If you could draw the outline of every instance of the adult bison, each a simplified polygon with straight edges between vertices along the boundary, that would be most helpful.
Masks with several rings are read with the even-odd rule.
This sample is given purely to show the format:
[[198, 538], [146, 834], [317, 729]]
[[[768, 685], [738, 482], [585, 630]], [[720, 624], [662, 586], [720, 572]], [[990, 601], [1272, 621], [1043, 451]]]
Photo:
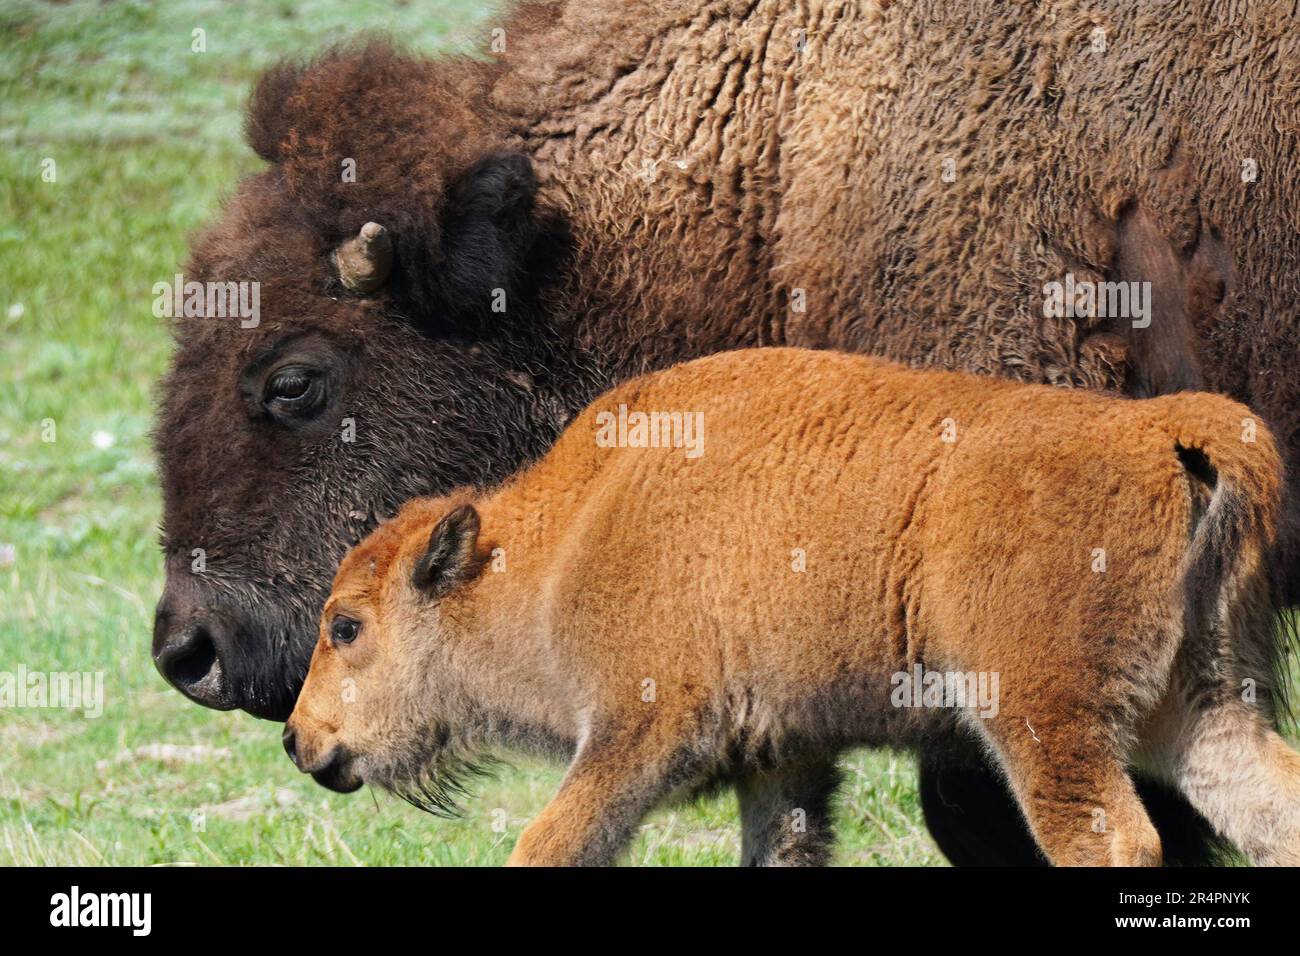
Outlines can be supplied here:
[[[305, 673], [318, 611], [342, 552], [406, 498], [497, 481], [546, 448], [570, 416], [605, 385], [633, 373], [725, 348], [776, 343], [839, 348], [1056, 384], [1150, 394], [1203, 385], [1252, 404], [1294, 456], [1300, 447], [1300, 387], [1291, 371], [1297, 336], [1297, 178], [1300, 47], [1289, 6], [1185, 0], [1160, 4], [822, 3], [796, 9], [768, 0], [692, 3], [574, 0], [520, 9], [492, 38], [498, 53], [485, 60], [408, 58], [380, 44], [332, 52], [309, 66], [276, 68], [257, 86], [248, 117], [249, 142], [270, 167], [243, 183], [219, 222], [195, 241], [187, 280], [260, 282], [260, 323], [183, 317], [156, 430], [163, 485], [167, 581], [155, 624], [154, 657], [164, 676], [196, 702], [283, 720]], [[931, 829], [954, 860], [1032, 861], [1035, 851], [995, 775], [963, 760], [961, 744], [923, 767], [922, 790]], [[1043, 308], [1049, 283], [1150, 282], [1123, 314]], [[790, 798], [821, 806], [835, 776], [827, 767]], [[1180, 828], [1161, 827], [1171, 856]]]

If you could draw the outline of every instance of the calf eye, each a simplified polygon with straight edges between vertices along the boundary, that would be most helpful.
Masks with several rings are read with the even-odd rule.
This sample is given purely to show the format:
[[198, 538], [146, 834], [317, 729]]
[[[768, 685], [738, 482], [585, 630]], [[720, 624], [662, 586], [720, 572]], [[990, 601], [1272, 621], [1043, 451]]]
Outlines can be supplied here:
[[344, 617], [339, 617], [334, 620], [331, 629], [331, 639], [336, 644], [351, 644], [357, 638], [360, 628], [360, 622]]

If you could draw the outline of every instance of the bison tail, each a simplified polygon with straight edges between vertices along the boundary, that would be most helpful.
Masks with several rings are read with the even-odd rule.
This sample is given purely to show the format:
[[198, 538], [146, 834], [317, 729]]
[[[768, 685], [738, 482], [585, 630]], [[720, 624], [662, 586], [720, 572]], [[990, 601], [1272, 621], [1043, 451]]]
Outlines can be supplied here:
[[1220, 396], [1186, 393], [1154, 400], [1172, 407], [1165, 423], [1186, 476], [1193, 504], [1193, 517], [1186, 565], [1184, 634], [1192, 643], [1193, 666], [1202, 673], [1224, 675], [1221, 655], [1226, 651], [1233, 661], [1228, 667], [1234, 681], [1250, 679], [1276, 723], [1289, 717], [1289, 666], [1296, 643], [1295, 620], [1282, 609], [1278, 537], [1282, 513], [1283, 467], [1270, 433], [1245, 407]]

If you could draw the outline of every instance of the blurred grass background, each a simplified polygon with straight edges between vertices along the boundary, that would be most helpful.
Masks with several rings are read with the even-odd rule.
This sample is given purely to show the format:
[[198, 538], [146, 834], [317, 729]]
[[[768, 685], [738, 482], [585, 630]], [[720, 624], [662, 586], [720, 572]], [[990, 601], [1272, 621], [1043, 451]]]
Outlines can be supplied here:
[[[161, 0], [150, 2], [0, 0], [0, 670], [104, 672], [106, 708], [98, 720], [54, 710], [0, 709], [0, 864], [494, 864], [503, 862], [521, 827], [555, 791], [560, 769], [523, 764], [482, 785], [461, 821], [438, 821], [381, 794], [332, 795], [296, 772], [282, 755], [278, 725], [201, 709], [165, 686], [148, 659], [153, 609], [163, 581], [156, 543], [159, 499], [149, 439], [153, 387], [167, 361], [169, 341], [151, 310], [153, 282], [169, 280], [184, 260], [188, 235], [216, 213], [224, 193], [260, 163], [241, 139], [242, 106], [257, 72], [282, 55], [303, 56], [361, 29], [387, 30], [418, 51], [462, 48], [492, 26], [493, 6], [462, 0], [387, 3], [370, 0]], [[911, 758], [885, 753], [852, 757], [838, 807], [841, 864], [933, 864], [941, 859], [921, 825]], [[647, 823], [629, 859], [634, 863], [732, 865], [739, 857], [735, 798], [728, 795], [661, 812]], [[191, 52], [196, 28], [205, 31], [206, 52]], [[51, 159], [56, 181], [42, 181]]]

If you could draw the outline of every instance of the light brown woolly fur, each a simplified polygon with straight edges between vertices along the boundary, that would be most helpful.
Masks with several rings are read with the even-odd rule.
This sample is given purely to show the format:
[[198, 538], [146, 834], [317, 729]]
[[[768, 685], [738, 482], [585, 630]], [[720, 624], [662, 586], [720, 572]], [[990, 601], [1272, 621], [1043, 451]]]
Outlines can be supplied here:
[[[572, 757], [561, 791], [520, 837], [512, 863], [610, 863], [646, 812], [668, 798], [720, 780], [740, 791], [746, 863], [818, 863], [827, 857], [826, 759], [852, 744], [919, 746], [957, 730], [974, 735], [1002, 768], [1041, 848], [1055, 864], [1158, 864], [1162, 847], [1128, 776], [1133, 765], [1170, 779], [1214, 826], [1257, 863], [1300, 863], [1300, 760], [1272, 730], [1275, 653], [1265, 561], [1277, 537], [1282, 466], [1269, 433], [1242, 431], [1252, 413], [1222, 396], [1187, 393], [1137, 402], [900, 365], [836, 353], [770, 348], [721, 354], [633, 380], [597, 399], [538, 464], [492, 493], [412, 501], [345, 557], [328, 600], [310, 672], [286, 731], [299, 766], [342, 790], [367, 779], [406, 792], [438, 792], [448, 756], [517, 745]], [[595, 436], [618, 408], [703, 415], [703, 454], [690, 458], [683, 448], [604, 447]], [[927, 673], [998, 675], [993, 697], [946, 708], [895, 694], [916, 667]], [[353, 620], [360, 625], [352, 642], [335, 639]]]

